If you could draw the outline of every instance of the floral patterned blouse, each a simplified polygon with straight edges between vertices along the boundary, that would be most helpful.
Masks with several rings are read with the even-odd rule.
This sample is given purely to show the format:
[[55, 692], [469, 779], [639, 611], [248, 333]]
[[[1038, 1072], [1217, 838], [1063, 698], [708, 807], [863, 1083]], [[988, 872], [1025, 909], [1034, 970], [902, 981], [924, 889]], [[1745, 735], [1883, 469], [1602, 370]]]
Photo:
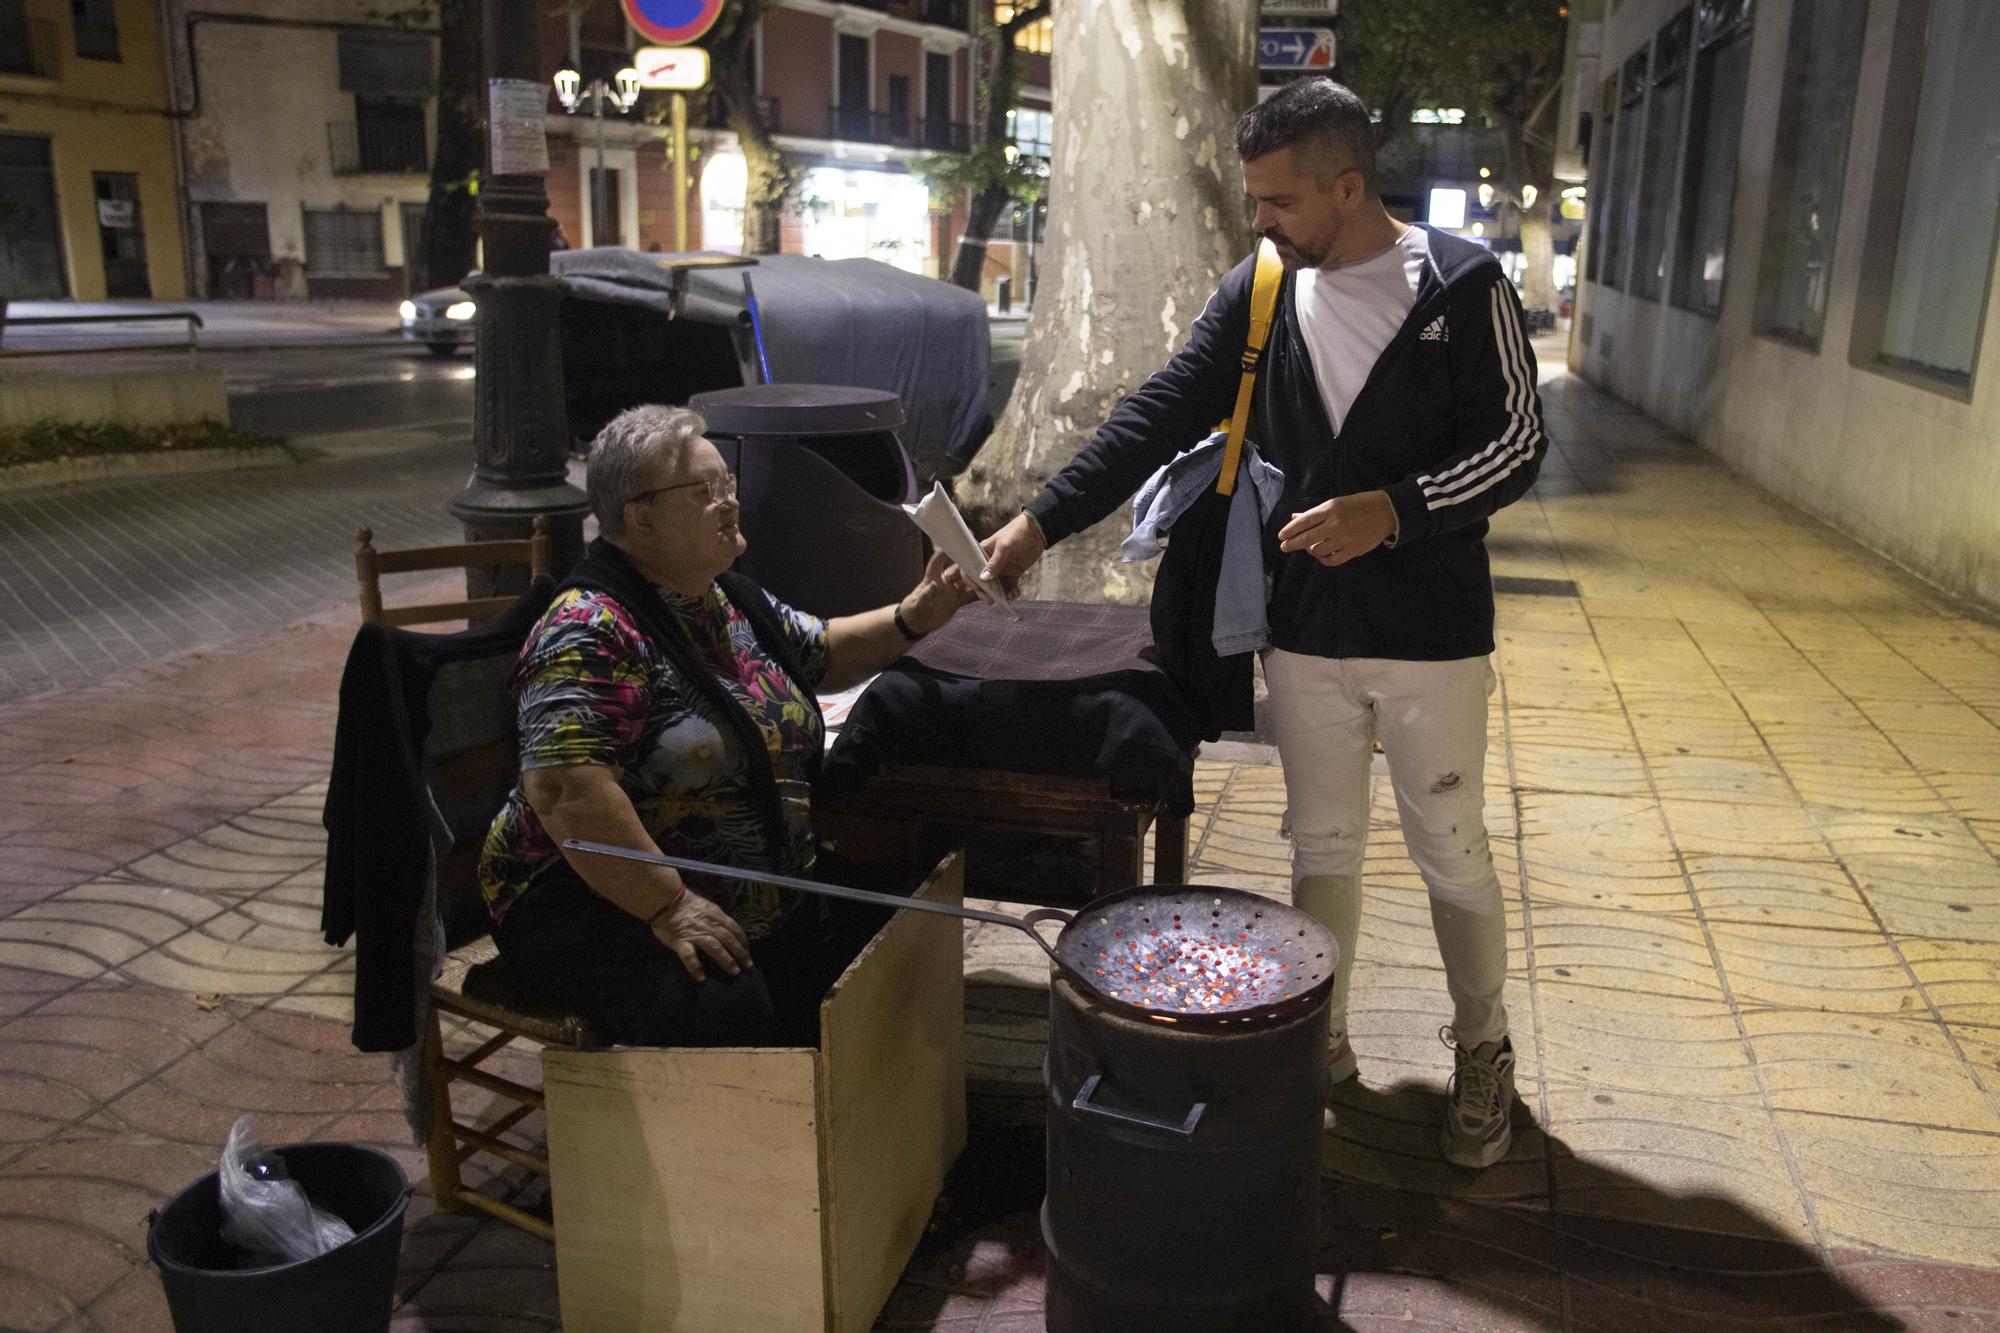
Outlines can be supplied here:
[[[727, 864], [765, 865], [765, 830], [753, 802], [750, 771], [741, 743], [706, 698], [688, 685], [620, 603], [602, 591], [568, 590], [557, 597], [529, 637], [508, 681], [518, 700], [521, 768], [598, 763], [612, 769], [652, 838], [668, 854]], [[809, 699], [760, 647], [751, 624], [715, 584], [699, 598], [659, 589], [701, 656], [762, 731], [784, 799], [788, 843], [783, 873], [801, 874], [811, 868], [813, 850], [805, 785], [810, 757], [823, 745], [824, 723]], [[517, 785], [488, 832], [479, 869], [482, 888], [496, 921], [562, 855]], [[753, 940], [769, 934], [794, 904], [798, 895], [732, 880], [694, 885], [738, 920]], [[826, 624], [770, 599], [796, 659], [815, 686], [829, 667]]]

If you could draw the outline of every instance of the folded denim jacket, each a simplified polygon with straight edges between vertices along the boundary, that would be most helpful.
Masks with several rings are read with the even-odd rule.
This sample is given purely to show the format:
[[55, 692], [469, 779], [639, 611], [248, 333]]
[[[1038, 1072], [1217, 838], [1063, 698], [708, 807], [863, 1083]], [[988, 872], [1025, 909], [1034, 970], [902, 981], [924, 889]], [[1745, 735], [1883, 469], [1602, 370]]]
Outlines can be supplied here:
[[[1271, 584], [1264, 562], [1262, 532], [1283, 490], [1283, 473], [1246, 447], [1240, 458], [1236, 487], [1231, 496], [1221, 567], [1218, 574], [1212, 644], [1219, 657], [1258, 650], [1269, 645], [1268, 604]], [[1219, 478], [1226, 437], [1219, 431], [1162, 467], [1141, 488], [1133, 501], [1133, 531], [1120, 546], [1123, 561], [1130, 563], [1152, 559], [1164, 552], [1172, 525]]]

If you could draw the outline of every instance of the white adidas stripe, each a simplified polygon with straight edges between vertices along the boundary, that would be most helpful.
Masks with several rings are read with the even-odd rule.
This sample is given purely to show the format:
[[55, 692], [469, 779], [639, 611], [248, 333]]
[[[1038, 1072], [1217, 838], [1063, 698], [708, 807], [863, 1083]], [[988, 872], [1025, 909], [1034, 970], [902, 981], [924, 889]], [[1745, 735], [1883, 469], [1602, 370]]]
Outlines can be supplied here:
[[1491, 294], [1496, 340], [1501, 352], [1501, 370], [1508, 383], [1507, 407], [1511, 420], [1507, 431], [1487, 449], [1466, 462], [1474, 466], [1467, 475], [1429, 489], [1431, 509], [1445, 506], [1481, 493], [1531, 457], [1539, 426], [1533, 415], [1533, 397], [1529, 384], [1520, 326], [1496, 285]]
[[[1490, 295], [1497, 344], [1501, 354], [1501, 367], [1508, 384], [1506, 405], [1510, 418], [1508, 430], [1479, 453], [1462, 461], [1447, 472], [1420, 479], [1428, 495], [1442, 495], [1465, 485], [1513, 454], [1515, 436], [1527, 422], [1525, 408], [1533, 401], [1524, 394], [1525, 366], [1518, 362], [1518, 347], [1509, 336], [1511, 321], [1502, 318], [1502, 300], [1496, 284]], [[1473, 476], [1458, 476], [1473, 469]]]
[[1513, 349], [1504, 335], [1504, 323], [1500, 316], [1500, 297], [1497, 285], [1492, 291], [1490, 299], [1495, 322], [1496, 342], [1500, 350], [1502, 371], [1509, 385], [1506, 404], [1510, 419], [1508, 430], [1478, 453], [1462, 461], [1444, 473], [1418, 478], [1428, 495], [1444, 494], [1471, 479], [1458, 477], [1469, 469], [1485, 469], [1497, 461], [1499, 449], [1506, 448], [1511, 452], [1511, 439], [1521, 426], [1522, 408], [1519, 376], [1515, 375], [1511, 361]]
[[1508, 384], [1507, 407], [1510, 418], [1509, 429], [1477, 454], [1464, 460], [1445, 473], [1418, 479], [1427, 497], [1427, 508], [1436, 509], [1463, 502], [1485, 492], [1532, 457], [1541, 433], [1525, 351], [1525, 330], [1496, 285], [1491, 292], [1491, 305], [1502, 372]]

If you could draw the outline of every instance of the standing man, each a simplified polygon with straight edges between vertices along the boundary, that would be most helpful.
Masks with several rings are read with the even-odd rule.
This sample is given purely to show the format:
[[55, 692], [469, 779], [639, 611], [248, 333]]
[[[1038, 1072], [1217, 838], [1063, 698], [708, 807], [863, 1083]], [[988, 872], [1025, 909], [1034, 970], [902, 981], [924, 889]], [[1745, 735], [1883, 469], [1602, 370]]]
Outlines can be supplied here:
[[[1502, 995], [1506, 964], [1505, 913], [1483, 821], [1483, 770], [1495, 607], [1484, 541], [1490, 515], [1528, 490], [1546, 450], [1532, 355], [1514, 290], [1490, 252], [1465, 240], [1393, 220], [1378, 198], [1372, 128], [1364, 102], [1344, 86], [1324, 77], [1299, 79], [1240, 118], [1235, 137], [1256, 231], [1274, 243], [1287, 271], [1268, 341], [1250, 435], [1286, 479], [1265, 561], [1271, 578], [1271, 646], [1261, 654], [1286, 786], [1295, 901], [1333, 932], [1341, 949], [1330, 1010], [1329, 1069], [1336, 1083], [1357, 1072], [1345, 1015], [1360, 914], [1372, 744], [1382, 742], [1408, 848], [1425, 881], [1455, 1017], [1441, 1035], [1455, 1056], [1441, 1147], [1452, 1163], [1484, 1168], [1508, 1151], [1515, 1062]], [[1181, 351], [1115, 410], [1089, 445], [986, 545], [986, 577], [1011, 588], [1050, 545], [1100, 520], [1233, 406], [1249, 324], [1253, 262], [1247, 259], [1222, 280]]]

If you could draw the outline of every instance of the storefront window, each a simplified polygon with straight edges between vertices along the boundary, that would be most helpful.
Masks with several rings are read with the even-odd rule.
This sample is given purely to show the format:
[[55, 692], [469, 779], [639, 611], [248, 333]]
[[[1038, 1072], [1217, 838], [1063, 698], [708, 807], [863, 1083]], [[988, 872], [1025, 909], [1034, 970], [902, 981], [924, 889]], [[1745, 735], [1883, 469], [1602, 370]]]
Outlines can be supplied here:
[[1921, 87], [1880, 353], [1884, 361], [1968, 385], [1989, 290], [1996, 222], [2000, 217], [2000, 83], [1992, 74], [2000, 54], [2000, 10], [1988, 0], [1931, 0]]
[[815, 168], [807, 173], [800, 197], [805, 253], [830, 259], [849, 258], [874, 259], [914, 273], [923, 273], [930, 246], [930, 191], [915, 177], [882, 171]]
[[1611, 166], [1610, 186], [1604, 201], [1601, 280], [1612, 287], [1625, 288], [1624, 266], [1631, 226], [1631, 213], [1641, 145], [1640, 134], [1645, 121], [1645, 103], [1647, 52], [1642, 50], [1628, 61], [1620, 78], [1620, 99]]
[[1750, 0], [1703, 0], [1698, 11], [1693, 113], [1683, 187], [1682, 228], [1673, 293], [1674, 304], [1711, 316], [1720, 312], [1750, 56]]
[[1655, 42], [1630, 291], [1636, 296], [1657, 302], [1664, 291], [1667, 273], [1669, 220], [1676, 174], [1675, 167], [1686, 92], [1686, 75], [1692, 28], [1692, 11], [1685, 11], [1662, 30]]
[[715, 153], [707, 158], [700, 180], [701, 235], [704, 250], [742, 253], [747, 176], [747, 167], [742, 154], [733, 151]]
[[1811, 5], [1794, 5], [1786, 63], [1759, 282], [1758, 329], [1817, 345], [1822, 332], [1836, 242], [1868, 0], [1815, 0]]

